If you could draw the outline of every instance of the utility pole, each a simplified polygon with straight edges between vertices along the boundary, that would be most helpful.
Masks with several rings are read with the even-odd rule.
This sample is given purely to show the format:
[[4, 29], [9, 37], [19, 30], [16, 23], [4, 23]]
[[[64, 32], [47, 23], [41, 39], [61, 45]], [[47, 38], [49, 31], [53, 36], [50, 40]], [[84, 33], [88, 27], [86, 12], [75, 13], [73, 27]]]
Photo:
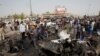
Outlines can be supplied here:
[[32, 19], [32, 5], [31, 0], [30, 1], [30, 19]]

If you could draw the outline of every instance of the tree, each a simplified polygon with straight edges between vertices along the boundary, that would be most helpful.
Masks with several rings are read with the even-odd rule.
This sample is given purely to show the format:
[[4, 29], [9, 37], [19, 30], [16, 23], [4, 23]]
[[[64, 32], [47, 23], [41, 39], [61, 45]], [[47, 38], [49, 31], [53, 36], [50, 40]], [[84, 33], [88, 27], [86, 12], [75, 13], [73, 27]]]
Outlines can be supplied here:
[[21, 13], [19, 17], [21, 17], [19, 18], [23, 20], [25, 17], [24, 13]]
[[14, 19], [18, 19], [19, 17], [19, 15], [17, 14], [13, 14], [15, 15], [12, 15]]

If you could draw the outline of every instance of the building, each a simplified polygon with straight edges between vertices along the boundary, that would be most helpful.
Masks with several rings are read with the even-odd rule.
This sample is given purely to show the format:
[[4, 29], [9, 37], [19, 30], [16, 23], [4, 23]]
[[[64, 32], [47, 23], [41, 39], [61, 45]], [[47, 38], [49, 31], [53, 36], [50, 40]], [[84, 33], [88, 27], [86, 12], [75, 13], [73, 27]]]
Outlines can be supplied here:
[[52, 17], [66, 17], [68, 15], [67, 11], [65, 7], [56, 7], [54, 11], [55, 12], [47, 12], [41, 15], [45, 18]]

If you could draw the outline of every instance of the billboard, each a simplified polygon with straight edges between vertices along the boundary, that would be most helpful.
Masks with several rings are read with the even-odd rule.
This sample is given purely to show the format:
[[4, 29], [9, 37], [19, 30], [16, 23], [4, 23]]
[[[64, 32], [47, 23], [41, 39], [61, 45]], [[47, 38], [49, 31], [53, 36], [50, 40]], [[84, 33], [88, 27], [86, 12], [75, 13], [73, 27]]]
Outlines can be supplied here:
[[64, 14], [66, 12], [66, 8], [62, 7], [58, 7], [57, 9], [56, 7], [56, 13], [59, 14]]

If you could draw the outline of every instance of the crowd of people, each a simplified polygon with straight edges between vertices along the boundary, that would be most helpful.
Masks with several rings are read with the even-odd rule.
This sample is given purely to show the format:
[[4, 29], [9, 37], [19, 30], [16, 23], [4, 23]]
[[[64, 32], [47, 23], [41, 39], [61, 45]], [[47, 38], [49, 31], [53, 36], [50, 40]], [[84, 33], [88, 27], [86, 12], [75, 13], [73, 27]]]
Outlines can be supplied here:
[[[100, 35], [100, 19], [99, 18], [97, 19], [93, 19], [87, 18], [89, 19], [83, 18], [84, 19], [75, 18], [71, 18], [71, 19], [64, 17], [66, 18], [62, 17], [61, 19], [59, 18], [55, 20], [52, 19], [54, 18], [50, 19], [40, 19], [42, 18], [35, 20], [37, 21], [27, 20], [29, 21], [25, 20], [27, 21], [23, 20], [25, 21], [20, 21], [20, 22], [17, 20], [16, 19], [13, 23], [11, 22], [8, 23], [4, 22], [6, 23], [6, 27], [10, 28], [11, 31], [16, 31], [17, 30], [21, 32], [22, 36], [22, 38], [26, 37], [24, 36], [28, 34], [25, 33], [30, 33], [28, 35], [32, 34], [36, 34], [37, 32], [38, 36], [38, 39], [42, 39], [49, 34], [47, 30], [48, 30], [48, 27], [47, 26], [55, 24], [55, 26], [56, 30], [55, 28], [56, 34], [58, 30], [65, 27], [69, 30], [67, 31], [70, 31], [74, 29], [74, 31], [73, 31], [75, 36], [73, 36], [77, 39], [79, 39], [84, 40], [84, 39], [86, 35], [89, 36], [94, 35], [95, 34]], [[2, 28], [0, 30], [2, 30], [4, 25], [3, 24], [0, 28]], [[2, 31], [2, 34], [0, 35], [2, 35], [4, 31]]]
[[[5, 29], [9, 29], [11, 31], [18, 31], [20, 32], [22, 37], [20, 38], [24, 40], [25, 39], [28, 37], [30, 39], [30, 43], [36, 45], [36, 42], [39, 40], [50, 39], [48, 38], [52, 35], [57, 35], [60, 30], [66, 29], [69, 34], [71, 34], [71, 37], [73, 37], [73, 39], [77, 39], [83, 41], [88, 39], [88, 37], [91, 42], [95, 41], [94, 42], [98, 40], [94, 40], [95, 37], [92, 36], [100, 36], [100, 18], [72, 18], [66, 17], [62, 17], [60, 18], [55, 18], [57, 19], [53, 18], [48, 18], [50, 19], [43, 18], [39, 18], [36, 20], [20, 20], [22, 21], [15, 20], [12, 22], [7, 23], [5, 22], [1, 22], [0, 25], [0, 40], [4, 40], [5, 38], [5, 36], [4, 36], [6, 32]], [[51, 26], [51, 29], [53, 28], [55, 30], [50, 30], [49, 30]], [[95, 47], [98, 45], [93, 46]], [[96, 44], [98, 42], [94, 43]]]

